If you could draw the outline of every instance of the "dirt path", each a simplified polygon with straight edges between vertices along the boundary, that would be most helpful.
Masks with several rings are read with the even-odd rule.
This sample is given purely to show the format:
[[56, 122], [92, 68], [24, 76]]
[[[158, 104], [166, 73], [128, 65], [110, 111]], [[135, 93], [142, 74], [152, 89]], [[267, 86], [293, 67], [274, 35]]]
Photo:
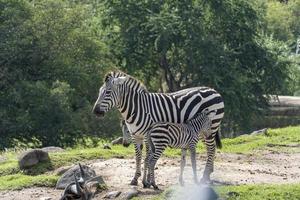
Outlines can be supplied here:
[[[275, 184], [296, 183], [300, 183], [300, 153], [293, 154], [289, 154], [269, 152], [257, 155], [232, 154], [218, 153], [215, 165], [215, 171], [212, 175], [212, 179], [219, 184], [231, 184], [229, 185], [244, 184], [269, 183]], [[97, 174], [102, 175], [108, 186], [108, 190], [98, 194], [96, 199], [101, 199], [107, 192], [116, 190], [125, 191], [132, 187], [128, 185], [133, 175], [135, 167], [134, 159], [114, 159], [105, 160], [95, 160], [85, 163], [95, 170]], [[178, 178], [180, 167], [180, 158], [161, 158], [158, 163], [156, 172], [156, 180], [158, 185], [162, 190], [178, 183]], [[59, 198], [62, 191], [49, 188], [30, 188], [19, 191], [10, 191], [0, 192], [0, 199], [11, 200], [39, 200], [43, 197], [52, 197], [53, 200]], [[148, 198], [159, 193], [150, 189], [143, 189], [141, 185], [141, 180], [140, 178], [138, 189], [142, 198]], [[192, 184], [192, 171], [189, 159], [184, 174], [185, 181], [187, 185]], [[205, 162], [205, 155], [198, 155], [198, 172], [200, 178], [202, 174]]]

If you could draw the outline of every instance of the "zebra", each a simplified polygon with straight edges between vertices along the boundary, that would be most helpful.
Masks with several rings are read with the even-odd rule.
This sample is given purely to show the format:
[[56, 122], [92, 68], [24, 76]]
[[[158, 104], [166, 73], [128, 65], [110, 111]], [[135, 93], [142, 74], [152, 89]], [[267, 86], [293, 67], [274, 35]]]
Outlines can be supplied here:
[[[184, 89], [173, 93], [152, 93], [147, 90], [145, 86], [136, 79], [126, 73], [119, 71], [110, 71], [105, 77], [103, 85], [99, 88], [99, 94], [93, 108], [93, 112], [96, 116], [100, 117], [114, 107], [119, 110], [132, 136], [135, 151], [136, 161], [136, 169], [135, 174], [130, 184], [133, 185], [138, 185], [138, 179], [141, 175], [141, 149], [147, 129], [155, 123], [159, 122], [182, 123], [194, 117], [197, 113], [201, 113], [205, 109], [218, 111], [212, 120], [212, 125], [211, 129], [213, 134], [205, 139], [207, 151], [207, 160], [204, 172], [202, 178], [203, 182], [210, 181], [210, 175], [213, 171], [213, 165], [207, 163], [213, 163], [215, 152], [215, 146], [221, 147], [221, 141], [218, 133], [221, 122], [224, 115], [224, 104], [223, 99], [219, 93], [213, 89], [208, 87], [197, 87]], [[143, 183], [147, 180], [144, 172]]]
[[[186, 162], [186, 150], [189, 149], [191, 154], [191, 160], [194, 178], [194, 182], [198, 185], [198, 181], [196, 169], [196, 146], [200, 138], [206, 139], [211, 133], [212, 119], [216, 113], [216, 111], [212, 111], [210, 112], [206, 109], [192, 119], [187, 121], [188, 122], [180, 124], [172, 123], [157, 123], [152, 126], [147, 132], [147, 137], [146, 135], [148, 149], [147, 155], [144, 162], [148, 164], [148, 169], [147, 186], [149, 187], [152, 185], [155, 189], [159, 189], [155, 182], [154, 169], [157, 161], [160, 157], [166, 148], [166, 147], [181, 148], [181, 166], [179, 178], [179, 181], [182, 186], [184, 185], [183, 177], [183, 173]], [[209, 163], [211, 165], [213, 164]]]

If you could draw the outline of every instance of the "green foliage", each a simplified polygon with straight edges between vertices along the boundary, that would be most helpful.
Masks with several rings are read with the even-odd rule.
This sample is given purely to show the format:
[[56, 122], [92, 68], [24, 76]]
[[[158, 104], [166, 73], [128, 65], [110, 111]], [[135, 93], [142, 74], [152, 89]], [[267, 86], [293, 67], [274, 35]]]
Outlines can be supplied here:
[[282, 3], [275, 1], [258, 1], [250, 2], [243, 0], [207, 1], [203, 0], [167, 1], [125, 1], [121, 0], [107, 1], [21, 0], [0, 0], [0, 145], [0, 149], [29, 143], [33, 146], [44, 146], [49, 145], [72, 146], [88, 136], [109, 138], [120, 132], [118, 111], [109, 112], [104, 119], [96, 119], [91, 112], [104, 73], [113, 68], [119, 68], [142, 80], [150, 91], [173, 91], [183, 88], [204, 85], [213, 87], [223, 95], [225, 103], [224, 133], [237, 129], [249, 129], [252, 124], [248, 122], [265, 108], [268, 94], [298, 95], [300, 88], [300, 70], [298, 57], [289, 55], [295, 50], [295, 41], [299, 34], [299, 0], [293, 0]]
[[274, 35], [275, 38], [279, 40], [287, 42], [293, 46], [293, 52], [295, 48], [295, 44], [296, 40], [300, 37], [300, 24], [299, 19], [300, 1], [298, 0], [290, 0], [285, 3], [283, 3], [279, 1], [271, 0], [273, 1], [266, 1], [267, 8], [266, 11], [266, 26], [265, 28], [268, 33]]
[[31, 176], [20, 174], [15, 174], [13, 175], [1, 176], [0, 179], [0, 190], [14, 190], [19, 189], [36, 186], [39, 187], [54, 187], [59, 177], [58, 176], [50, 175], [45, 175]]
[[[280, 45], [267, 36], [261, 34], [261, 16], [252, 4], [247, 1], [228, 0], [224, 1], [204, 1], [200, 0], [190, 1], [126, 1], [105, 1], [106, 10], [104, 12], [103, 23], [109, 32], [107, 43], [112, 47], [112, 53], [119, 62], [122, 68], [132, 74], [139, 76], [144, 79], [147, 86], [162, 90], [174, 91], [181, 88], [204, 85], [213, 87], [223, 95], [225, 103], [225, 127], [232, 129], [241, 128], [245, 129], [249, 128], [249, 119], [259, 113], [261, 109], [266, 107], [266, 94], [286, 94], [289, 70], [289, 62], [285, 59], [287, 53], [280, 50]], [[149, 83], [150, 77], [157, 80]]]
[[[0, 63], [1, 67], [0, 76], [0, 115], [1, 119], [0, 126], [0, 149], [14, 145], [14, 139], [25, 142], [30, 142], [34, 139], [40, 140], [42, 146], [50, 145], [71, 146], [81, 135], [90, 133], [95, 135], [104, 133], [103, 128], [111, 127], [111, 123], [118, 124], [118, 116], [114, 113], [109, 116], [109, 124], [104, 120], [97, 121], [91, 113], [92, 105], [104, 72], [111, 63], [107, 58], [106, 47], [100, 39], [101, 32], [94, 22], [96, 14], [92, 12], [93, 8], [87, 4], [74, 4], [67, 1], [41, 0], [36, 1], [18, 0], [0, 0], [1, 9], [0, 16], [1, 21], [0, 26]], [[118, 126], [113, 126], [110, 132], [105, 134], [112, 134], [118, 132]]]

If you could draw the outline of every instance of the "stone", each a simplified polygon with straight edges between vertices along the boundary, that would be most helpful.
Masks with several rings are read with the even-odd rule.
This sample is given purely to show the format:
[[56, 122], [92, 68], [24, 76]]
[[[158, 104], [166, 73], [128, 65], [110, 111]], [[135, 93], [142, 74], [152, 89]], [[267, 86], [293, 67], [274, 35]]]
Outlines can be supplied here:
[[103, 147], [103, 149], [107, 149], [111, 150], [111, 147], [107, 144], [106, 143]]
[[133, 198], [134, 197], [138, 196], [138, 192], [139, 194], [138, 190], [137, 190], [133, 188], [133, 189], [128, 190], [130, 191], [124, 192], [124, 196], [123, 194], [124, 198], [124, 199], [128, 200]]
[[[76, 177], [81, 177], [80, 169], [78, 165], [76, 165], [66, 171], [60, 178], [57, 182], [56, 187], [56, 189], [66, 189], [64, 188], [73, 182], [75, 182], [74, 175], [75, 172]], [[85, 165], [82, 165], [82, 168], [84, 172], [84, 176], [83, 178], [84, 180], [88, 180], [96, 176], [96, 174], [94, 170], [89, 167]]]
[[87, 182], [96, 182], [101, 185], [105, 185], [105, 183], [102, 177], [103, 176], [97, 176], [93, 177], [87, 180]]
[[52, 198], [50, 197], [42, 197], [38, 200], [52, 200]]
[[28, 150], [22, 153], [19, 157], [18, 162], [20, 169], [26, 169], [31, 167], [41, 162], [51, 161], [48, 153], [40, 149], [31, 149], [33, 150]]
[[249, 134], [252, 135], [257, 135], [262, 134], [267, 135], [267, 133], [268, 129], [266, 128], [260, 130], [254, 131], [251, 133]]
[[58, 168], [54, 171], [54, 175], [56, 175], [61, 176], [63, 174], [73, 166], [63, 166]]
[[60, 147], [50, 146], [49, 147], [45, 147], [40, 150], [42, 150], [49, 153], [52, 152], [50, 153], [57, 152], [61, 152], [66, 151], [64, 149]]
[[109, 199], [114, 199], [118, 197], [121, 193], [121, 191], [112, 191], [108, 193], [103, 197]]
[[112, 141], [112, 145], [123, 144], [123, 138], [121, 137], [118, 138]]
[[4, 156], [0, 156], [0, 163], [5, 162], [7, 159], [8, 158]]

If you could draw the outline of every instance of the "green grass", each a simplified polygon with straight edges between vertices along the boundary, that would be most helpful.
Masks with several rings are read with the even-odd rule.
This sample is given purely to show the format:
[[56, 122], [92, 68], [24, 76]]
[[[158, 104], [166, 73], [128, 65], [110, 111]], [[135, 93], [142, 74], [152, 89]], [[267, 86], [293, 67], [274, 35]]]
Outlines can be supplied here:
[[[300, 200], [300, 184], [284, 184], [280, 185], [264, 184], [259, 184], [257, 185], [250, 185], [228, 186], [222, 186], [214, 187], [215, 190], [222, 199], [231, 200]], [[153, 200], [174, 199], [174, 192], [180, 195], [181, 190], [185, 189], [181, 187], [171, 187], [160, 194], [150, 199]], [[135, 198], [135, 200], [139, 200], [143, 199], [143, 196]], [[189, 194], [194, 191], [190, 190], [188, 192]], [[182, 194], [186, 195], [187, 192]]]
[[222, 152], [235, 153], [251, 153], [257, 150], [271, 150], [290, 153], [295, 152], [300, 152], [300, 148], [291, 147], [287, 146], [283, 146], [281, 145], [300, 144], [300, 126], [293, 126], [295, 127], [290, 127], [274, 129], [269, 129], [266, 135], [244, 135], [231, 139], [226, 139], [222, 140], [223, 145]]
[[284, 184], [280, 185], [251, 185], [229, 186], [224, 186], [217, 188], [217, 190], [221, 197], [223, 197], [227, 199], [228, 200], [241, 200], [239, 199], [248, 200], [299, 200], [300, 198], [300, 184]]
[[12, 190], [21, 189], [26, 187], [39, 186], [54, 187], [58, 179], [58, 176], [50, 175], [44, 175], [32, 176], [21, 174], [15, 174], [13, 175], [1, 176], [0, 179], [0, 190]]

